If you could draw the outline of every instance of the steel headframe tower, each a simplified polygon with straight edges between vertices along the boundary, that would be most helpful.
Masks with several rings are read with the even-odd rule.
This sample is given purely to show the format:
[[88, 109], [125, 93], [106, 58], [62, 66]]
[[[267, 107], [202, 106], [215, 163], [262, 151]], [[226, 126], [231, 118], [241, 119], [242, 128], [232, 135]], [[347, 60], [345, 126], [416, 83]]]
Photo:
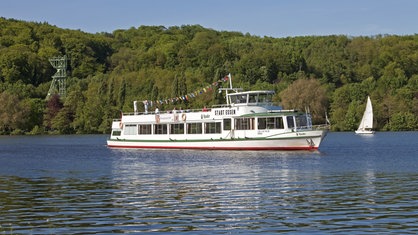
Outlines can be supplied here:
[[49, 61], [54, 68], [58, 71], [52, 76], [53, 80], [52, 81], [47, 95], [47, 99], [52, 95], [58, 90], [58, 94], [60, 98], [64, 98], [66, 94], [66, 78], [67, 58], [65, 54], [63, 57], [54, 57], [50, 59], [49, 60]]

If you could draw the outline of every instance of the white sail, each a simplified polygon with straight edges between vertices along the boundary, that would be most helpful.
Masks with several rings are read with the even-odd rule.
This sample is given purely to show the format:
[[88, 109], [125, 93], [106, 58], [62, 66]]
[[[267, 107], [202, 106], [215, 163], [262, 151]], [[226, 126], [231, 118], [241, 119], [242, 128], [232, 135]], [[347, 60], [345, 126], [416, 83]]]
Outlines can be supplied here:
[[371, 134], [375, 132], [373, 130], [372, 132], [373, 124], [373, 110], [371, 101], [369, 95], [368, 97], [365, 111], [364, 113], [360, 124], [356, 132], [356, 133], [361, 134]]

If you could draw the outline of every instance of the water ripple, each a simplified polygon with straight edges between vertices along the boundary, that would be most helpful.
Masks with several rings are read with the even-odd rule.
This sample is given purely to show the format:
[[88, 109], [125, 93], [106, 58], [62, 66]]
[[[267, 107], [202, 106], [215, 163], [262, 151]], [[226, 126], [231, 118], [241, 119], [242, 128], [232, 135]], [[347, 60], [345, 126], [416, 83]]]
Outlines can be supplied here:
[[[418, 174], [415, 157], [411, 148], [397, 154], [398, 160], [393, 160], [393, 155], [383, 155], [376, 161], [377, 148], [353, 155], [344, 148], [339, 152], [333, 148], [328, 152], [323, 153], [311, 152], [255, 152], [143, 151], [103, 149], [103, 145], [90, 148], [83, 145], [82, 154], [78, 154], [76, 149], [71, 149], [62, 161], [56, 156], [50, 156], [45, 159], [39, 155], [28, 155], [29, 150], [25, 150], [29, 157], [16, 156], [15, 161], [4, 161], [0, 152], [0, 163], [4, 163], [9, 167], [15, 165], [14, 171], [0, 167], [0, 234], [105, 234], [153, 232], [158, 233], [224, 234], [233, 233], [253, 234], [257, 233], [348, 234], [418, 234]], [[93, 157], [84, 156], [86, 147], [89, 153], [98, 152]], [[354, 142], [359, 140], [347, 139]]]
[[48, 233], [92, 234], [98, 231], [102, 233], [147, 232], [179, 232], [184, 231], [224, 233], [230, 230], [260, 232], [334, 232], [338, 227], [338, 233], [355, 233], [360, 232], [387, 233], [388, 229], [415, 234], [418, 230], [418, 197], [416, 193], [418, 186], [416, 174], [394, 175], [376, 175], [371, 178], [363, 175], [350, 174], [327, 177], [290, 176], [287, 180], [270, 176], [264, 177], [247, 177], [243, 180], [244, 174], [248, 174], [247, 170], [234, 172], [229, 176], [222, 176], [205, 179], [193, 177], [187, 174], [165, 175], [150, 178], [148, 172], [144, 169], [146, 177], [140, 173], [129, 176], [135, 179], [107, 178], [91, 181], [70, 179], [60, 180], [48, 178], [32, 179], [9, 177], [0, 177], [1, 191], [0, 207], [1, 227], [2, 232], [39, 234]]

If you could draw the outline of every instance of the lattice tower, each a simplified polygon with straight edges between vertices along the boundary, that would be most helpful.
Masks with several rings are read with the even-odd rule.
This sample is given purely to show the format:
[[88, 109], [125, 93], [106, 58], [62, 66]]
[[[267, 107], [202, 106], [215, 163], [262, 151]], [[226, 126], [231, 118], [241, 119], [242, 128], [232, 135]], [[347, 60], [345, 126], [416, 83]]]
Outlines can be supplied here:
[[49, 60], [49, 61], [54, 68], [58, 71], [52, 76], [53, 80], [52, 81], [46, 98], [48, 99], [50, 96], [56, 93], [61, 97], [59, 98], [64, 98], [66, 95], [66, 78], [67, 58], [65, 54], [63, 57], [54, 57], [50, 59]]

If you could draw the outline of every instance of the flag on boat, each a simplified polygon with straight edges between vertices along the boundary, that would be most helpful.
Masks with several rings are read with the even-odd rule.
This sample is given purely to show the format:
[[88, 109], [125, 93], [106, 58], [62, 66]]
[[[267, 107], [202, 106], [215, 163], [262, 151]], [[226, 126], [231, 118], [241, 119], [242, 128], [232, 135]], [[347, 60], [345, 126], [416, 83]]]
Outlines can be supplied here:
[[[179, 101], [183, 101], [187, 100], [187, 102], [190, 98], [194, 98], [200, 94], [202, 94], [213, 90], [213, 87], [217, 87], [221, 82], [225, 82], [229, 80], [230, 78], [230, 74], [221, 79], [203, 88], [197, 90], [191, 93], [187, 94], [177, 97], [168, 98], [164, 100], [149, 101], [147, 100], [142, 101], [144, 104], [145, 106], [145, 102], [146, 104], [152, 107], [154, 103], [164, 104], [173, 103]], [[134, 106], [135, 108], [135, 103]]]

